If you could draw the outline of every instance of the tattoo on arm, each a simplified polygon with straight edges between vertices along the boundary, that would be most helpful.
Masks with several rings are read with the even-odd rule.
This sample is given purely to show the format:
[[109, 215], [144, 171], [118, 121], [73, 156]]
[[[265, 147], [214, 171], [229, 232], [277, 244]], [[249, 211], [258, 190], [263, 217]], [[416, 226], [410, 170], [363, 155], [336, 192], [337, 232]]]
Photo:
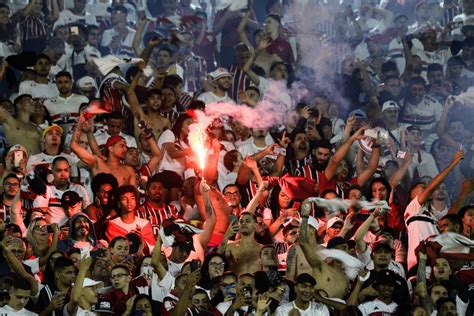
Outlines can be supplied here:
[[296, 247], [295, 245], [289, 249], [287, 256], [287, 273], [290, 274], [294, 274], [296, 267]]
[[307, 234], [307, 230], [308, 218], [304, 216], [300, 227], [300, 242], [303, 243], [307, 242], [308, 240]]

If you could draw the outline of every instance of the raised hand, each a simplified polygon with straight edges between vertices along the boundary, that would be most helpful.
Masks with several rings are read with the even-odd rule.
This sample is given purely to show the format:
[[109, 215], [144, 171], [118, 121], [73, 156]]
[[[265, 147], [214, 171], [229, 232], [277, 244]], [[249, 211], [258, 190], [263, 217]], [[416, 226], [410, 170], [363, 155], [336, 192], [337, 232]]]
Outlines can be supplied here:
[[461, 148], [460, 150], [458, 150], [455, 154], [451, 163], [452, 165], [456, 165], [460, 163], [460, 161], [464, 159], [464, 152]]

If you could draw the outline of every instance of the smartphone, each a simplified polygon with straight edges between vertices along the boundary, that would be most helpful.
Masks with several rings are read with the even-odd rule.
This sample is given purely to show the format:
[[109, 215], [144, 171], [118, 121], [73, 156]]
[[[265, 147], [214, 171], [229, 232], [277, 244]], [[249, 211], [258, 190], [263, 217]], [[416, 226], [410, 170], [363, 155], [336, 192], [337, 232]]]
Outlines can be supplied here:
[[190, 264], [191, 273], [192, 272], [193, 272], [199, 269], [199, 261], [197, 260], [192, 260]]
[[91, 247], [87, 246], [80, 249], [81, 254], [80, 257], [82, 259], [86, 259], [86, 258], [90, 257], [90, 248]]
[[224, 286], [224, 295], [233, 299], [236, 297], [235, 289], [235, 285], [231, 284]]
[[229, 217], [230, 221], [230, 225], [232, 225], [238, 221], [238, 219], [237, 215], [231, 214]]
[[23, 158], [23, 152], [18, 150], [16, 151], [14, 151], [14, 167], [18, 167], [20, 166], [20, 162]]
[[51, 225], [47, 225], [47, 232], [49, 233], [53, 233], [53, 230]]
[[79, 35], [79, 30], [78, 26], [73, 26], [71, 27], [70, 28], [70, 34], [73, 35]]
[[245, 286], [242, 290], [244, 298], [245, 299], [251, 299], [252, 297], [253, 291], [252, 287], [249, 286]]
[[376, 129], [368, 129], [364, 131], [364, 136], [371, 137], [369, 138], [377, 139], [378, 137], [378, 130]]
[[301, 205], [301, 202], [293, 202], [292, 206], [290, 207], [298, 210], [299, 210]]
[[405, 158], [406, 152], [402, 151], [398, 151], [397, 154], [397, 158], [403, 159]]

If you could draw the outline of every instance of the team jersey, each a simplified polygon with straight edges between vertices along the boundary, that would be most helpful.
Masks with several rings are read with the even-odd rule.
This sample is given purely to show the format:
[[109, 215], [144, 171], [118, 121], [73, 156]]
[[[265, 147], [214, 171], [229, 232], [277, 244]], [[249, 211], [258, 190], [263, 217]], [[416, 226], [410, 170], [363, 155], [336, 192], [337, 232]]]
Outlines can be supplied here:
[[180, 218], [177, 209], [173, 205], [169, 205], [163, 204], [162, 208], [154, 208], [145, 202], [145, 203], [141, 205], [137, 210], [137, 216], [144, 219], [147, 219], [151, 224], [154, 236], [158, 236], [160, 228], [161, 223], [166, 219], [175, 219]]
[[358, 308], [364, 316], [383, 316], [398, 315], [397, 312], [398, 305], [394, 302], [393, 302], [389, 304], [388, 305], [378, 299], [375, 299], [375, 300], [367, 302], [364, 303], [359, 305]]
[[46, 188], [46, 192], [43, 197], [43, 195], [38, 195], [33, 202], [33, 206], [35, 209], [44, 208], [48, 208], [49, 210], [47, 214], [45, 214], [48, 222], [51, 223], [56, 223], [61, 226], [65, 224], [68, 220], [68, 219], [61, 205], [61, 199], [64, 192], [69, 191], [73, 191], [77, 193], [82, 198], [83, 208], [86, 208], [90, 203], [90, 199], [88, 195], [87, 191], [81, 184], [70, 183], [67, 189], [63, 191], [58, 189], [53, 185], [48, 185]]

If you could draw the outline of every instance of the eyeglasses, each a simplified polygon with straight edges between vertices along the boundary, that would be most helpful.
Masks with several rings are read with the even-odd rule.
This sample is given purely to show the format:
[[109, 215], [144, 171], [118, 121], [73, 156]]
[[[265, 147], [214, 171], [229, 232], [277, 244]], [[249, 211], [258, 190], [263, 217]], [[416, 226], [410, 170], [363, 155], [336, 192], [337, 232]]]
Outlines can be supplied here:
[[112, 275], [110, 277], [111, 281], [112, 280], [120, 278], [124, 276], [128, 276], [127, 275], [126, 273], [118, 273], [120, 274]]
[[37, 225], [32, 228], [35, 230], [45, 230], [47, 229], [47, 225]]
[[297, 235], [300, 233], [297, 231], [293, 231], [289, 232], [289, 235]]
[[236, 191], [238, 192], [227, 192], [223, 194], [228, 197], [233, 196], [239, 196], [240, 194], [240, 192]]
[[211, 262], [213, 263], [209, 263], [210, 268], [211, 267], [218, 268], [224, 268], [225, 264], [224, 262], [219, 263], [215, 262]]
[[16, 183], [6, 182], [5, 181], [4, 186], [15, 187], [19, 187], [19, 183]]

